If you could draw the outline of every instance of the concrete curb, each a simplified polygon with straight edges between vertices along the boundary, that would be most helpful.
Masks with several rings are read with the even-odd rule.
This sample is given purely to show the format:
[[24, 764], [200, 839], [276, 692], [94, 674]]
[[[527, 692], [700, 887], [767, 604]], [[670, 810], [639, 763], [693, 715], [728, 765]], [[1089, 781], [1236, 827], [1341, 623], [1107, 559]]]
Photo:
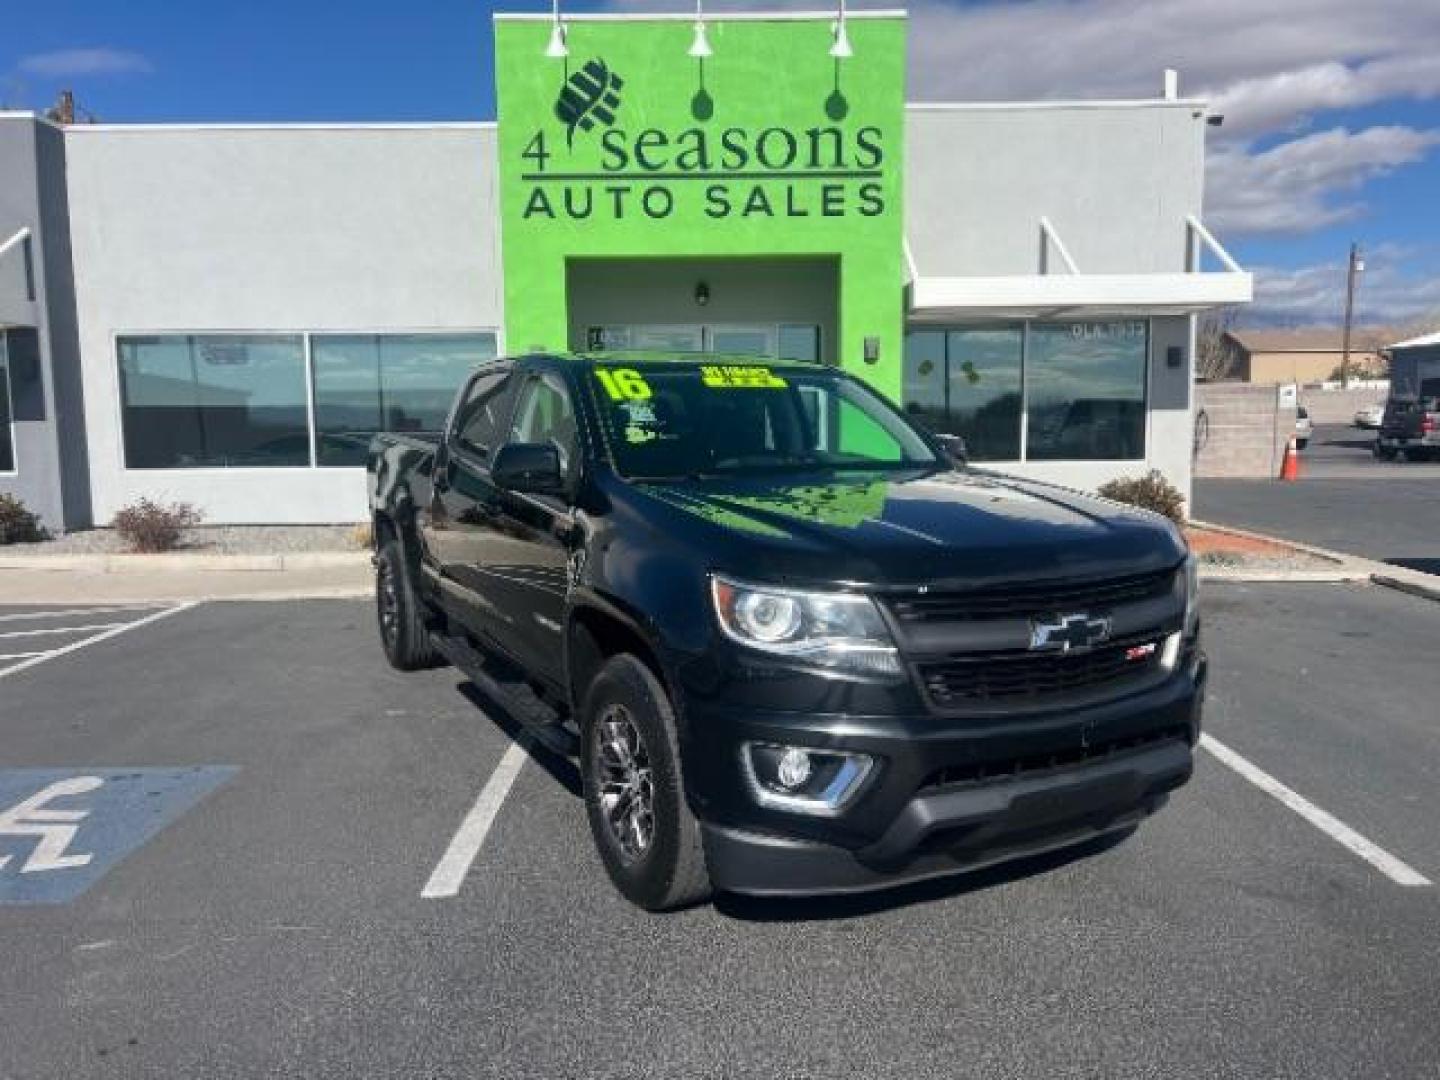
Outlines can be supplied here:
[[1274, 569], [1252, 569], [1217, 567], [1208, 568], [1202, 563], [1199, 575], [1201, 581], [1210, 581], [1244, 583], [1340, 583], [1369, 582], [1372, 576], [1363, 570], [1309, 571]]
[[12, 555], [0, 553], [0, 570], [30, 570], [46, 572], [137, 573], [165, 572], [169, 573], [239, 571], [244, 572], [281, 572], [289, 570], [310, 570], [369, 565], [369, 551], [321, 552], [256, 555], [229, 555], [176, 553], [143, 555], [139, 554], [94, 554]]
[[1222, 569], [1207, 571], [1201, 566], [1201, 579], [1262, 582], [1271, 581], [1318, 581], [1351, 582], [1361, 581], [1401, 591], [1424, 599], [1440, 602], [1440, 577], [1267, 534], [1191, 519], [1196, 527], [1279, 544], [1339, 563], [1341, 568], [1334, 572], [1274, 572], [1277, 576], [1268, 576], [1266, 571], [1241, 571], [1228, 572]]
[[[1404, 577], [1397, 575], [1392, 568], [1390, 572], [1371, 575], [1374, 584], [1393, 589], [1431, 601], [1440, 602], [1440, 579], [1432, 575], [1426, 575], [1413, 571], [1407, 571]], [[1428, 578], [1428, 581], [1417, 580], [1417, 578]]]

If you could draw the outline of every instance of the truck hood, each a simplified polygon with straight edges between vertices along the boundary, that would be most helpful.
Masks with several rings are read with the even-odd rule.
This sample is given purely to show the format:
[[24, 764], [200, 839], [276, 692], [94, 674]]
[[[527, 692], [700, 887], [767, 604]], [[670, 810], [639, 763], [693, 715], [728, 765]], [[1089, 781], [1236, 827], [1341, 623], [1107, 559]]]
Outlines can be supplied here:
[[902, 586], [920, 583], [971, 587], [1017, 579], [1099, 577], [1167, 568], [1182, 560], [1186, 549], [1175, 528], [1157, 516], [1050, 485], [971, 470], [967, 471], [800, 475], [706, 479], [670, 484], [637, 484], [631, 489], [653, 508], [679, 512], [672, 535], [697, 533], [716, 569], [763, 580], [802, 579]]

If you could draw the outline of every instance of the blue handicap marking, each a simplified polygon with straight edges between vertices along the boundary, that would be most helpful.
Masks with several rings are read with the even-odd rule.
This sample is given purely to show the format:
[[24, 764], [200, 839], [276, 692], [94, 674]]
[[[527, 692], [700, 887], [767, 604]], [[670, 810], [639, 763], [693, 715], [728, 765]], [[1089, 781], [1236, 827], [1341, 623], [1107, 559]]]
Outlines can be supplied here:
[[169, 767], [34, 769], [0, 769], [0, 905], [62, 903], [75, 899], [114, 866], [238, 771], [228, 765]]

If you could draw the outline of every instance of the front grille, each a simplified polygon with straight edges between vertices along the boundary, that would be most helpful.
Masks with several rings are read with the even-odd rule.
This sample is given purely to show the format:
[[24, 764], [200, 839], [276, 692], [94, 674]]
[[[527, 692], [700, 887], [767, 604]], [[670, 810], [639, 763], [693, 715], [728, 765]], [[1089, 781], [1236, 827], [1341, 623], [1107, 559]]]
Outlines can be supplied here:
[[1084, 745], [1079, 745], [990, 762], [948, 766], [930, 774], [922, 784], [920, 789], [951, 788], [1029, 777], [1113, 758], [1119, 755], [1170, 741], [1189, 739], [1189, 730], [1184, 724], [1168, 726], [1121, 738]]
[[1009, 707], [1043, 704], [1094, 688], [1118, 686], [1154, 672], [1160, 663], [1165, 634], [1157, 630], [1088, 650], [1062, 653], [1019, 651], [977, 653], [918, 663], [917, 668], [926, 693], [937, 709], [956, 709], [993, 705]]
[[942, 622], [1022, 617], [1073, 611], [1095, 611], [1163, 596], [1173, 588], [1175, 570], [1167, 570], [1081, 583], [1031, 583], [990, 588], [960, 593], [938, 593], [892, 598], [888, 603], [895, 617], [906, 623]]

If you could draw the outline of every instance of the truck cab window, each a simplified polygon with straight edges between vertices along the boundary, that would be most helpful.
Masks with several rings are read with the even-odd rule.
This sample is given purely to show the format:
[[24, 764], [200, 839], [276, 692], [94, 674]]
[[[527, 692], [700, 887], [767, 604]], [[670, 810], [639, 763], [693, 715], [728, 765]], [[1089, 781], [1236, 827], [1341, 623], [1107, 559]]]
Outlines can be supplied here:
[[478, 375], [471, 385], [465, 399], [457, 413], [454, 424], [455, 439], [464, 448], [482, 460], [488, 460], [504, 436], [508, 419], [514, 381], [509, 370]]
[[548, 443], [555, 446], [559, 454], [561, 470], [568, 475], [577, 450], [577, 426], [570, 398], [560, 378], [552, 373], [532, 376], [524, 385], [509, 436], [509, 442], [526, 443]]

